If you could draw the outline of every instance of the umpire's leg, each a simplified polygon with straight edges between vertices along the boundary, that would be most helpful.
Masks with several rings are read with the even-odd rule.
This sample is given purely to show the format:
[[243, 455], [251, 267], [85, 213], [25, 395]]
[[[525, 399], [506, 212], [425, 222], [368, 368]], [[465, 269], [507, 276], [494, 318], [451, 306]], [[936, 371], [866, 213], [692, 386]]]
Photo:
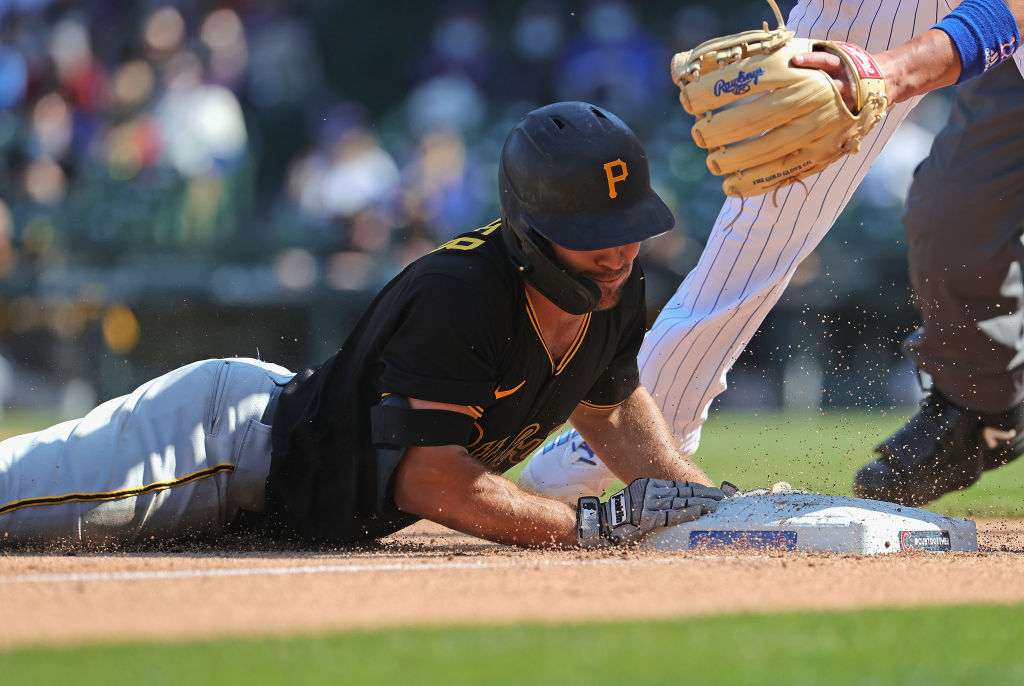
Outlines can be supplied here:
[[1001, 413], [1019, 406], [1024, 398], [1024, 287], [1020, 263], [1024, 256], [1021, 231], [1024, 224], [1024, 80], [1011, 59], [986, 74], [957, 87], [949, 122], [935, 139], [929, 156], [916, 170], [904, 218], [909, 246], [909, 266], [923, 327], [907, 341], [906, 348], [918, 367], [932, 377], [934, 387], [953, 403], [978, 413]]
[[197, 362], [150, 381], [128, 395], [108, 401], [85, 416], [36, 433], [14, 437], [0, 444], [0, 549], [7, 542], [122, 544], [187, 536], [216, 536], [241, 508], [261, 510], [270, 456], [270, 426], [263, 414], [292, 374], [281, 367], [245, 358]]

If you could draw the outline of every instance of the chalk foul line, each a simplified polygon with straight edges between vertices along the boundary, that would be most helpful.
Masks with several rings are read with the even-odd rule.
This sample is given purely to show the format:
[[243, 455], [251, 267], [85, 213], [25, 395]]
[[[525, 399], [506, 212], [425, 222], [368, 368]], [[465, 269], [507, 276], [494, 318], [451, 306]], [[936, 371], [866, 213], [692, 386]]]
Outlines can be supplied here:
[[220, 568], [170, 570], [151, 570], [98, 572], [25, 574], [0, 576], [0, 584], [18, 584], [121, 581], [260, 576], [281, 576], [305, 574], [336, 574], [494, 569], [525, 567], [555, 567], [613, 565], [625, 565], [641, 562], [665, 564], [692, 562], [696, 558], [689, 556], [684, 558], [660, 557], [591, 559], [573, 560], [531, 560], [492, 562], [481, 561], [471, 562], [439, 562], [417, 563], [342, 564], [298, 565], [293, 566]]

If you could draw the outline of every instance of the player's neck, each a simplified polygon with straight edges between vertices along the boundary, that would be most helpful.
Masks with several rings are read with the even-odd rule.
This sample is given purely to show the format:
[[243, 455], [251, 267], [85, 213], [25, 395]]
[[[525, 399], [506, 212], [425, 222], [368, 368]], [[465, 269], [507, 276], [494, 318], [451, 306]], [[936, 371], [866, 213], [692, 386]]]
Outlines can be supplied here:
[[541, 334], [551, 356], [555, 362], [560, 361], [575, 339], [586, 315], [573, 315], [561, 309], [530, 284], [526, 284], [526, 288], [529, 295]]

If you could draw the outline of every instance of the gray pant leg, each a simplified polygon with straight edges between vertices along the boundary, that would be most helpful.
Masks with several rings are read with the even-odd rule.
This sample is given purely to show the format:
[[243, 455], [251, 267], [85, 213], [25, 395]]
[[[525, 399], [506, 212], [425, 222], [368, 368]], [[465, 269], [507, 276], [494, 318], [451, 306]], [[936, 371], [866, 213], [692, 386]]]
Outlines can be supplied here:
[[1024, 258], [1024, 81], [1012, 60], [1007, 63], [957, 87], [949, 121], [933, 142], [930, 154], [916, 169], [904, 219], [909, 247], [909, 269], [923, 326], [905, 342], [905, 349], [918, 367], [932, 377], [934, 387], [955, 403], [981, 413], [1002, 413], [1024, 399], [1024, 283], [1020, 263]]
[[232, 358], [193, 363], [147, 382], [128, 395], [108, 401], [81, 418], [0, 442], [0, 551], [9, 544], [121, 545], [183, 537], [217, 537], [240, 509], [263, 511], [265, 481], [270, 465], [271, 426], [264, 423], [268, 405], [291, 376], [287, 369], [254, 360]]

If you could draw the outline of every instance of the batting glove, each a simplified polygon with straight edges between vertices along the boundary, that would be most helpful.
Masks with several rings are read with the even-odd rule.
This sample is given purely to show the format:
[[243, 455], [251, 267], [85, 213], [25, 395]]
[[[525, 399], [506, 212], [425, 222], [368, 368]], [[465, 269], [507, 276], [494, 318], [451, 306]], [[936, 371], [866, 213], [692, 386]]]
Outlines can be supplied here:
[[714, 512], [724, 495], [721, 489], [695, 483], [643, 478], [635, 480], [602, 504], [597, 497], [583, 497], [578, 500], [577, 516], [578, 543], [583, 547], [595, 547], [636, 542], [654, 528], [671, 526], [695, 520], [704, 514]]

